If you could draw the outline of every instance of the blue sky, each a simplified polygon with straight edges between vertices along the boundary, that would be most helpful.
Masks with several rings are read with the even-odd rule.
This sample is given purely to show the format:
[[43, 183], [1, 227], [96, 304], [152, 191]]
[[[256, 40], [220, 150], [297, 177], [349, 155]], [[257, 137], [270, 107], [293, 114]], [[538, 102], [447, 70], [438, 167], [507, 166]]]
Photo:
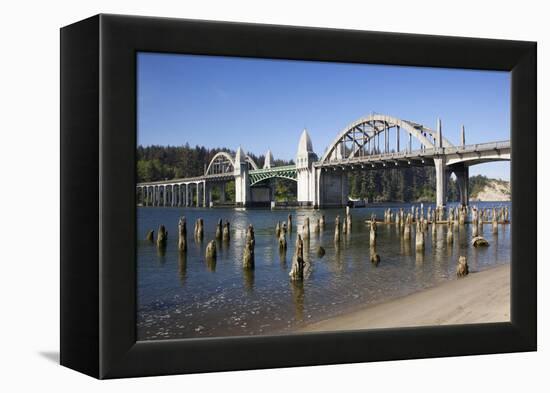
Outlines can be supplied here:
[[[443, 135], [453, 143], [459, 144], [461, 124], [465, 126], [467, 144], [510, 139], [510, 75], [506, 72], [332, 63], [150, 53], [138, 53], [138, 145], [203, 145], [207, 147], [226, 147], [235, 149], [240, 145], [247, 151], [260, 155], [270, 148], [275, 158], [294, 159], [301, 131], [306, 127], [311, 136], [314, 149], [319, 156], [342, 129], [348, 124], [370, 113], [386, 114], [420, 123], [435, 129], [437, 117], [441, 118]], [[470, 168], [470, 175], [480, 174], [509, 180], [509, 162], [476, 165]]]

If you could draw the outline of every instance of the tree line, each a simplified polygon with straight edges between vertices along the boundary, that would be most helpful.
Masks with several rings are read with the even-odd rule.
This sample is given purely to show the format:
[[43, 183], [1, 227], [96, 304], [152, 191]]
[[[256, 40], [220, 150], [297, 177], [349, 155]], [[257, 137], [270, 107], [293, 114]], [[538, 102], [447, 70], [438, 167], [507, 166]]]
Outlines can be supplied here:
[[[235, 157], [236, 151], [225, 148], [207, 148], [203, 146], [198, 146], [192, 147], [188, 144], [181, 146], [163, 146], [157, 145], [137, 147], [137, 178], [138, 182], [146, 182], [179, 178], [194, 177], [203, 175], [208, 165], [214, 156], [219, 152], [226, 152]], [[247, 153], [261, 169], [265, 159], [265, 155], [256, 155], [251, 153]], [[291, 160], [289, 161], [277, 159], [273, 161], [275, 166], [288, 165], [295, 163]]]

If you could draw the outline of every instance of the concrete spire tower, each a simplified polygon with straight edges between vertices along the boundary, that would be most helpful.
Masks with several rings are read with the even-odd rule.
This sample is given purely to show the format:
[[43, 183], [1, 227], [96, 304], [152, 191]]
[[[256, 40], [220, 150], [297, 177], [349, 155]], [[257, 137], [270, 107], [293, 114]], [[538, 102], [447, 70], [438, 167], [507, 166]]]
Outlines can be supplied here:
[[313, 151], [312, 142], [310, 137], [306, 129], [304, 129], [300, 137], [296, 159], [296, 164], [298, 168], [302, 168], [309, 167], [313, 161], [311, 160], [314, 156], [316, 160], [315, 154]]
[[300, 137], [296, 158], [297, 178], [297, 198], [299, 203], [305, 205], [310, 205], [315, 199], [315, 184], [313, 163], [317, 161], [317, 157], [313, 150], [312, 141], [306, 129], [304, 129]]
[[273, 167], [273, 156], [270, 150], [268, 148], [268, 150], [266, 153], [263, 168], [266, 169]]
[[235, 189], [235, 199], [236, 205], [241, 206], [245, 206], [249, 203], [250, 199], [250, 190], [249, 175], [248, 164], [246, 160], [246, 156], [243, 149], [239, 146], [236, 153], [234, 163]]

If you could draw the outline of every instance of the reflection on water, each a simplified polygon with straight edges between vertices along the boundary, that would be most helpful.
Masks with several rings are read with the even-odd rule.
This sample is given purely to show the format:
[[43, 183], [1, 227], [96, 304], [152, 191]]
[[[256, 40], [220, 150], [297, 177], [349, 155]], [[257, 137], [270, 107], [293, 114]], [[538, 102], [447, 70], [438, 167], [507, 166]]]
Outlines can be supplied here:
[[[361, 307], [411, 293], [455, 277], [456, 263], [460, 255], [467, 255], [471, 272], [510, 262], [510, 225], [498, 225], [498, 234], [494, 234], [489, 223], [484, 225], [483, 234], [491, 245], [487, 248], [473, 248], [470, 244], [472, 231], [470, 225], [453, 225], [453, 242], [447, 242], [448, 224], [438, 224], [435, 233], [430, 226], [424, 233], [424, 249], [417, 251], [415, 245], [415, 227], [411, 227], [411, 237], [405, 241], [396, 225], [379, 224], [375, 249], [370, 250], [369, 227], [365, 222], [373, 213], [382, 218], [384, 207], [352, 209], [353, 225], [351, 233], [341, 233], [340, 242], [334, 242], [335, 215], [345, 216], [343, 210], [306, 210], [288, 211], [217, 209], [138, 208], [138, 340], [288, 333], [305, 324]], [[306, 216], [310, 217], [312, 228], [310, 239], [304, 241], [304, 282], [291, 282], [288, 275], [297, 236]], [[204, 236], [201, 242], [188, 232], [188, 251], [182, 254], [177, 248], [177, 224], [180, 216], [185, 216], [189, 224], [200, 217], [204, 219]], [[217, 258], [205, 258], [206, 243], [215, 238], [216, 225], [220, 217], [231, 222], [231, 238], [229, 242], [216, 241]], [[255, 225], [255, 270], [242, 269], [242, 258], [248, 224]], [[157, 229], [163, 223], [169, 232], [167, 246], [159, 251], [155, 244], [143, 240], [148, 229]], [[287, 222], [288, 213], [293, 215], [293, 228], [287, 235], [287, 249], [281, 249], [275, 231], [276, 221]], [[324, 214], [326, 223], [318, 232], [314, 230], [317, 220]], [[380, 256], [380, 264], [370, 263], [373, 251]], [[502, 206], [503, 203], [478, 203], [479, 207]], [[404, 207], [409, 210], [411, 205], [395, 205], [391, 208]], [[321, 245], [326, 254], [318, 253]]]

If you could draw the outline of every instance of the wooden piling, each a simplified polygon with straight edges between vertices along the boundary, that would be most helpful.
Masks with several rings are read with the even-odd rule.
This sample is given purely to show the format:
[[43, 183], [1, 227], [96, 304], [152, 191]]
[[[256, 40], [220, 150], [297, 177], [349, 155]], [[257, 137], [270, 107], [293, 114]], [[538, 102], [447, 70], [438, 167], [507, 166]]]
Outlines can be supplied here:
[[217, 240], [221, 240], [222, 238], [222, 228], [223, 224], [222, 223], [222, 219], [220, 218], [216, 227], [215, 237]]
[[303, 255], [303, 243], [302, 239], [300, 235], [297, 236], [295, 251], [293, 256], [292, 263], [291, 271], [289, 272], [289, 276], [292, 281], [302, 281], [303, 279], [304, 262]]
[[184, 252], [187, 250], [187, 236], [186, 221], [185, 217], [180, 217], [178, 224], [178, 247], [179, 251]]
[[252, 225], [249, 225], [246, 236], [245, 245], [243, 255], [243, 269], [254, 269], [254, 249], [255, 245], [254, 230]]
[[227, 220], [223, 227], [222, 238], [224, 242], [229, 242], [230, 238], [230, 224]]
[[165, 226], [161, 224], [158, 229], [157, 240], [157, 246], [158, 248], [162, 248], [166, 247], [168, 233], [165, 228]]
[[467, 263], [467, 260], [466, 256], [460, 256], [459, 259], [457, 266], [456, 273], [457, 277], [462, 278], [460, 277], [464, 277], [469, 274], [469, 267]]
[[217, 255], [216, 245], [216, 241], [214, 240], [210, 240], [212, 241], [208, 242], [205, 253], [207, 259], [215, 259]]

